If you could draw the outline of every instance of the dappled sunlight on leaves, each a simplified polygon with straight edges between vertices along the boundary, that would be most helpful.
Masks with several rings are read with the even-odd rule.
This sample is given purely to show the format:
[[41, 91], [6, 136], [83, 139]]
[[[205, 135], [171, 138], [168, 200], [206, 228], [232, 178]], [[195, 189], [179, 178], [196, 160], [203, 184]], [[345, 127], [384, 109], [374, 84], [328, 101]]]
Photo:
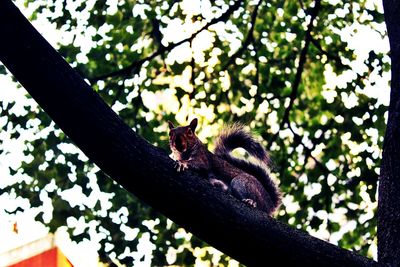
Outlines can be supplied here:
[[[17, 2], [46, 38], [51, 39], [61, 55], [92, 85], [94, 89], [130, 127], [150, 142], [164, 149], [168, 149], [167, 120], [183, 126], [194, 117], [199, 118], [198, 137], [212, 149], [215, 137], [224, 124], [240, 122], [256, 133], [272, 156], [271, 174], [284, 192], [283, 205], [276, 215], [277, 219], [333, 243], [371, 257], [376, 255], [376, 190], [388, 99], [389, 61], [382, 10], [375, 1], [323, 1], [318, 9], [313, 1], [224, 1], [192, 0], [48, 1], [21, 0]], [[128, 266], [144, 262], [155, 266], [168, 265], [191, 266], [238, 266], [237, 262], [196, 238], [121, 188], [93, 164], [28, 96], [24, 97], [22, 89], [0, 90], [0, 174], [8, 177], [0, 183], [2, 196], [16, 200], [7, 213], [14, 214], [37, 207], [36, 218], [53, 232], [64, 226], [74, 241], [92, 240], [98, 243], [100, 259], [107, 262], [110, 258]], [[12, 84], [6, 71], [0, 66], [0, 84]], [[310, 26], [314, 11], [315, 19]], [[304, 51], [304, 60], [299, 59]]]

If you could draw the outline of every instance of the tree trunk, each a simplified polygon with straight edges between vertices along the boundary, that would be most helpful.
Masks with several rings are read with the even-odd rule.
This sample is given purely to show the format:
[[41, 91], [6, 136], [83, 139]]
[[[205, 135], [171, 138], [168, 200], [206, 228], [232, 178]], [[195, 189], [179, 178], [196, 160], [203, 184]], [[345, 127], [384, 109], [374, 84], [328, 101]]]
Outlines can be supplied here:
[[253, 266], [264, 266], [276, 263], [280, 266], [377, 266], [376, 262], [313, 237], [272, 219], [265, 213], [248, 207], [233, 197], [220, 191], [192, 172], [178, 173], [173, 169], [173, 163], [165, 151], [151, 145], [139, 136], [125, 124], [43, 38], [23, 16], [10, 0], [0, 0], [0, 34], [3, 38], [0, 44], [0, 59], [39, 104], [80, 149], [106, 173], [129, 191], [208, 243], [246, 265]]
[[378, 256], [379, 262], [391, 266], [400, 266], [400, 1], [396, 0], [383, 0], [384, 7], [385, 19], [390, 43], [392, 72], [391, 83], [391, 90], [388, 121], [383, 148], [383, 152], [379, 185], [378, 218]]

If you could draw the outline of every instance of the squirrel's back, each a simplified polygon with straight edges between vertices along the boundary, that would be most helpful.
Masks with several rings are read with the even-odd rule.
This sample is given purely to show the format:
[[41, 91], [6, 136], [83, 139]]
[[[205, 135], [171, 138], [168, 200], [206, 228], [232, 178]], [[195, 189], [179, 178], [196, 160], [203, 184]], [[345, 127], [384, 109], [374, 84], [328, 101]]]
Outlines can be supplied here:
[[[281, 194], [276, 184], [270, 177], [268, 171], [268, 166], [270, 162], [268, 154], [261, 144], [257, 141], [254, 138], [250, 133], [245, 130], [243, 125], [237, 123], [226, 128], [221, 132], [216, 141], [216, 146], [214, 153], [236, 167], [253, 176], [261, 183], [267, 192], [270, 198], [272, 208], [271, 213], [281, 205]], [[260, 164], [258, 164], [245, 160], [233, 157], [230, 152], [239, 147], [245, 149], [250, 155], [258, 160]]]

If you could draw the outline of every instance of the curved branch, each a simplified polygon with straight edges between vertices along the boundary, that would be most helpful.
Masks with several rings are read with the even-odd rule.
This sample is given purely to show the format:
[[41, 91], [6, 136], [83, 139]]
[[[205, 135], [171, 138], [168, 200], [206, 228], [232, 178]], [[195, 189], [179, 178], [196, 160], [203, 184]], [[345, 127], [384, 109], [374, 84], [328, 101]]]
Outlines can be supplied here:
[[377, 263], [350, 251], [342, 249], [272, 219], [263, 212], [249, 207], [230, 195], [222, 192], [215, 188], [206, 180], [191, 172], [177, 173], [173, 167], [173, 162], [163, 150], [153, 146], [139, 136], [121, 120], [74, 70], [63, 59], [28, 22], [10, 0], [2, 0], [0, 4], [0, 35], [8, 38], [0, 43], [0, 59], [39, 104], [80, 149], [107, 174], [129, 191], [213, 246], [249, 266], [264, 266], [278, 261], [280, 266], [377, 266]]
[[211, 26], [219, 22], [223, 22], [227, 20], [235, 10], [237, 10], [241, 4], [243, 0], [238, 0], [226, 10], [227, 11], [217, 18], [214, 18], [200, 29], [189, 37], [182, 40], [176, 43], [169, 44], [168, 46], [160, 46], [159, 49], [150, 55], [137, 61], [133, 62], [128, 66], [113, 72], [106, 74], [101, 75], [97, 77], [91, 78], [88, 80], [92, 83], [105, 79], [121, 75], [127, 75], [136, 69], [140, 68], [145, 62], [149, 61], [162, 54], [166, 52], [170, 52], [173, 49], [181, 45], [194, 39], [198, 34], [207, 29]]

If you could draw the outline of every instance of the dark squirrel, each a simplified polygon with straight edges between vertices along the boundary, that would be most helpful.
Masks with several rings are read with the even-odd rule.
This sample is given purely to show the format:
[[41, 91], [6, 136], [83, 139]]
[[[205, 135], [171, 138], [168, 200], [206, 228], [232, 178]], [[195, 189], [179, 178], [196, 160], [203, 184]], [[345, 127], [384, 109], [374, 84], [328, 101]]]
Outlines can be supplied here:
[[[250, 133], [244, 130], [243, 126], [236, 124], [225, 129], [217, 138], [214, 153], [210, 152], [194, 133], [198, 123], [197, 119], [193, 119], [188, 126], [182, 126], [176, 127], [170, 122], [168, 122], [170, 130], [169, 135], [169, 142], [173, 158], [176, 162], [176, 167], [179, 172], [189, 168], [207, 177], [214, 186], [221, 187], [224, 191], [228, 191], [237, 198], [250, 206], [266, 212], [270, 215], [274, 213], [281, 204], [281, 194], [277, 186], [270, 177], [268, 173], [268, 168], [269, 158], [267, 153], [260, 143], [255, 140]], [[231, 156], [230, 152], [239, 147], [245, 149], [250, 155], [258, 160], [260, 164], [256, 164], [246, 160], [236, 158]]]

